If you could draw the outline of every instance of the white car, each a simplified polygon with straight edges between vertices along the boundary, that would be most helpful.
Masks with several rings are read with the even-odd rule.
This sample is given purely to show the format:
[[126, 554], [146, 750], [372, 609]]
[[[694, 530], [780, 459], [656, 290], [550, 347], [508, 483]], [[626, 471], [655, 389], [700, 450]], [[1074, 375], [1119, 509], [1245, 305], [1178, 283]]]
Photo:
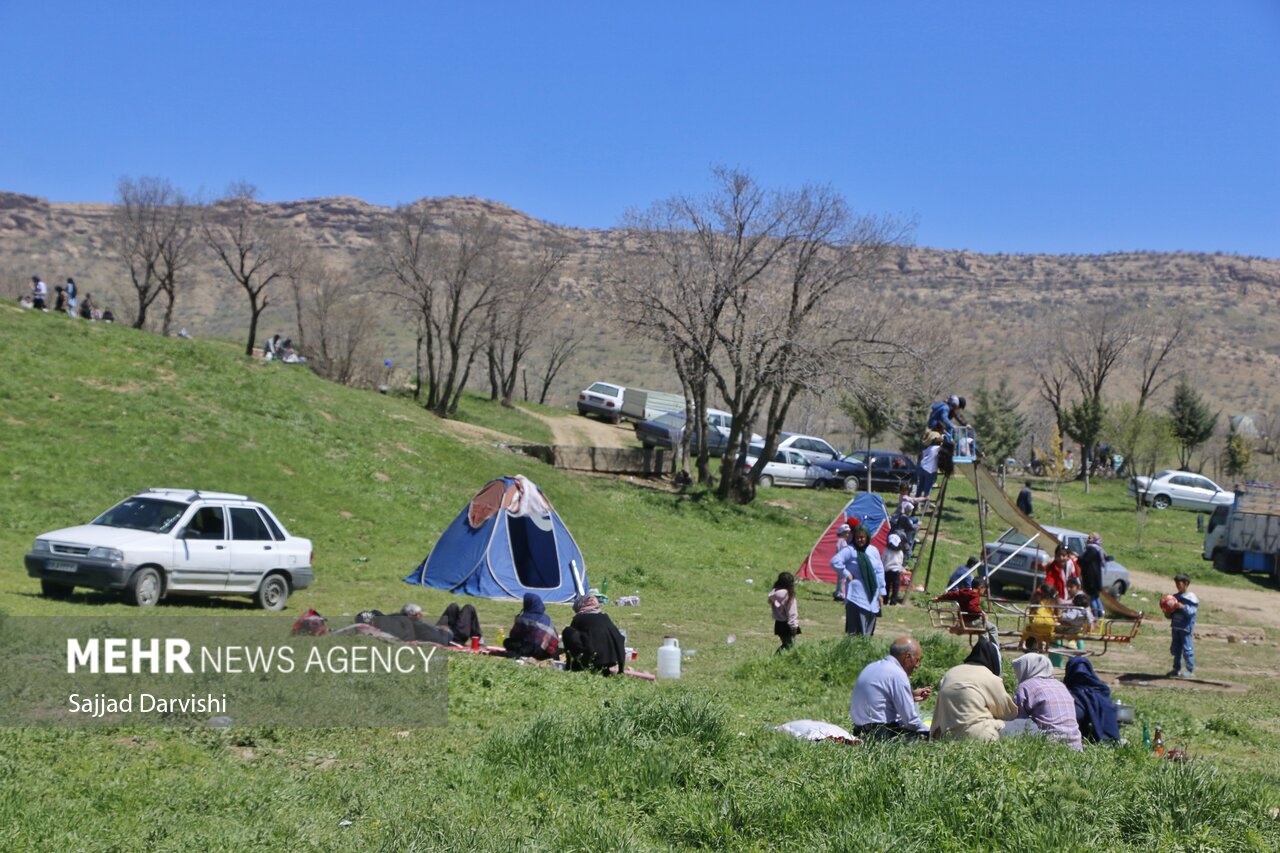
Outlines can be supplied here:
[[151, 489], [122, 501], [89, 524], [57, 530], [39, 536], [24, 561], [29, 576], [41, 579], [42, 594], [54, 598], [68, 597], [76, 587], [123, 592], [128, 602], [147, 608], [168, 595], [247, 595], [266, 610], [283, 610], [291, 591], [309, 586], [313, 579], [312, 545], [309, 539], [292, 536], [266, 506], [243, 495], [175, 489]]
[[813, 436], [783, 432], [777, 449], [793, 450], [797, 451], [811, 462], [839, 460], [840, 456], [839, 452], [823, 439]]
[[598, 414], [616, 424], [620, 422], [624, 399], [625, 387], [605, 382], [596, 382], [580, 392], [577, 403], [577, 410], [580, 415]]
[[[775, 485], [782, 486], [815, 487], [822, 476], [822, 472], [813, 466], [799, 450], [780, 450], [775, 454], [774, 461], [766, 463], [757, 484], [764, 489]], [[752, 455], [746, 459], [745, 471], [750, 472], [759, 464], [758, 456]], [[763, 449], [755, 446], [756, 451]]]
[[1176, 507], [1211, 513], [1217, 506], [1230, 506], [1234, 501], [1234, 492], [1223, 490], [1212, 481], [1201, 475], [1183, 471], [1165, 470], [1151, 478], [1139, 476], [1131, 479], [1128, 486], [1128, 494], [1132, 497], [1142, 494], [1145, 503], [1157, 509]]

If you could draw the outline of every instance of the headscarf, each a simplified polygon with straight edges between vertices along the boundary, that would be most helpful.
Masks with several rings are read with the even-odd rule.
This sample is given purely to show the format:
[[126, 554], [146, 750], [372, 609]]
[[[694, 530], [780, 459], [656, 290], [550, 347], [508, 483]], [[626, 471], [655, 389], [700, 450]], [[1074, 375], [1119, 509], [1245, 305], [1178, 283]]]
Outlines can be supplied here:
[[1116, 741], [1120, 739], [1119, 727], [1109, 687], [1095, 673], [1091, 663], [1086, 657], [1078, 656], [1067, 661], [1064, 682], [1074, 700], [1082, 734], [1085, 738], [1096, 741]]
[[577, 599], [573, 606], [575, 613], [594, 613], [601, 612], [601, 606], [598, 598], [593, 595], [587, 595]]
[[1002, 672], [1002, 662], [998, 647], [987, 637], [981, 636], [964, 662], [966, 664], [979, 665], [985, 667], [995, 675], [1000, 676]]
[[1030, 679], [1044, 677], [1053, 678], [1053, 665], [1047, 656], [1037, 653], [1028, 653], [1015, 660], [1013, 664], [1014, 671], [1020, 684]]
[[530, 592], [526, 592], [523, 597], [523, 608], [516, 620], [526, 620], [530, 622], [554, 629], [553, 621], [546, 615], [544, 602], [538, 594]]
[[[558, 650], [559, 638], [551, 618], [546, 615], [543, 600], [535, 593], [530, 592], [523, 595], [523, 608], [514, 621], [511, 633], [511, 640], [517, 643], [526, 643], [541, 649], [549, 656], [554, 656]], [[599, 607], [597, 599], [596, 604], [597, 611]]]
[[870, 544], [869, 540], [866, 547], [861, 548], [857, 547], [855, 538], [854, 548], [857, 556], [858, 564], [864, 591], [869, 602], [875, 602], [878, 588], [875, 571], [870, 559], [866, 553], [866, 549]]

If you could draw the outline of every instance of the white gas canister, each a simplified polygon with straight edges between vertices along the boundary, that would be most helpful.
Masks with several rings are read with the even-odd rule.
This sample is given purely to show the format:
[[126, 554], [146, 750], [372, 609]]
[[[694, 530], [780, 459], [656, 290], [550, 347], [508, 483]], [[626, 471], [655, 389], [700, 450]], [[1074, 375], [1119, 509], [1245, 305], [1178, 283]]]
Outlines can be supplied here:
[[658, 658], [657, 671], [657, 677], [661, 679], [679, 679], [681, 672], [681, 659], [682, 655], [678, 640], [672, 637], [665, 637], [662, 645], [657, 651]]

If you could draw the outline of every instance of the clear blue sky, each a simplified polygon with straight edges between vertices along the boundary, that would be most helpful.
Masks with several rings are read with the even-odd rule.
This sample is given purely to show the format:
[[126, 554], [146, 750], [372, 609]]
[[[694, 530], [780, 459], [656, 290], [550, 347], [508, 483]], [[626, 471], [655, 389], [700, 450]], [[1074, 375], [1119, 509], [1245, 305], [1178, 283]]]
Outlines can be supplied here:
[[862, 211], [909, 215], [918, 219], [917, 245], [994, 252], [1094, 252], [1135, 249], [1217, 251], [1280, 257], [1280, 2], [1274, 0], [1150, 0], [1143, 2], [658, 2], [631, 3], [301, 2], [85, 2], [0, 0], [0, 188], [63, 201], [111, 201], [119, 176], [159, 175], [186, 189], [216, 193], [232, 180], [249, 180], [268, 201], [344, 194], [387, 205], [427, 196], [474, 195], [498, 200], [542, 219], [571, 226], [610, 227], [629, 209], [672, 194], [703, 189], [711, 164], [743, 166], [768, 185], [830, 183]]

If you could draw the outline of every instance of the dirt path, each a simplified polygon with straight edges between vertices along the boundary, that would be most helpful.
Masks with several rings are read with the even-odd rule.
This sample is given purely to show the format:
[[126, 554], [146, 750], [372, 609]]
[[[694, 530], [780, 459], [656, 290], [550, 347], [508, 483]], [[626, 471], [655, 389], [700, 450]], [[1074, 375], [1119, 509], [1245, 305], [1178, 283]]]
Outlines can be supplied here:
[[554, 444], [569, 446], [590, 446], [608, 448], [622, 448], [635, 446], [634, 433], [630, 426], [624, 424], [614, 425], [596, 419], [578, 415], [550, 416], [517, 406], [522, 411], [546, 424], [552, 431]]
[[[1240, 589], [1214, 586], [1196, 583], [1192, 585], [1192, 589], [1209, 611], [1210, 619], [1204, 621], [1214, 624], [1232, 624], [1261, 625], [1269, 629], [1280, 629], [1280, 592], [1264, 589]], [[1143, 589], [1161, 593], [1174, 591], [1170, 577], [1130, 569], [1130, 577], [1134, 584]]]

